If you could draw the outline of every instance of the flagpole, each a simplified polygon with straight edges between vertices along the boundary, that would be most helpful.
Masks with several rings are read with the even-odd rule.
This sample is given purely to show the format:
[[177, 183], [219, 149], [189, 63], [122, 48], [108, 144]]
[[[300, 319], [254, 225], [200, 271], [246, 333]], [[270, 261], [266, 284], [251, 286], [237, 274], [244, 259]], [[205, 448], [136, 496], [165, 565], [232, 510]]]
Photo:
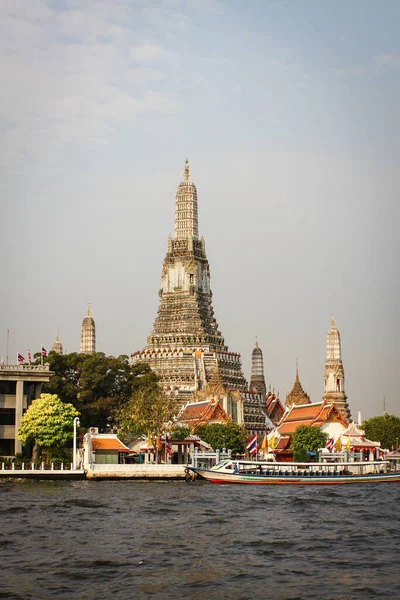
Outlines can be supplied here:
[[8, 366], [9, 362], [9, 329], [7, 329], [7, 346], [6, 344], [7, 350], [6, 363]]
[[43, 366], [43, 346], [41, 343], [41, 366]]

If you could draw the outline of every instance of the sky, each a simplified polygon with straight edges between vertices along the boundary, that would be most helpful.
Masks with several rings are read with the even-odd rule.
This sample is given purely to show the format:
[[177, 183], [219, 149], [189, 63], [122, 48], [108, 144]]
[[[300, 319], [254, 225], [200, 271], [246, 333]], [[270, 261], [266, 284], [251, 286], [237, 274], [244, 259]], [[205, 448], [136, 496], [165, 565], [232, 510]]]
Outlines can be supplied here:
[[387, 412], [400, 416], [399, 376], [400, 292], [399, 276], [400, 42], [400, 3], [396, 0], [245, 0], [0, 0], [0, 152], [1, 252], [0, 357], [8, 354], [10, 364], [16, 362], [16, 353], [51, 348], [58, 331], [66, 352], [79, 351], [81, 323], [89, 301], [96, 324], [97, 350], [110, 355], [129, 354], [144, 347], [156, 315], [162, 268], [169, 233], [173, 234], [175, 195], [187, 157], [199, 198], [199, 233], [205, 237], [215, 315], [230, 350], [241, 353], [245, 377], [250, 378], [251, 354], [257, 336], [263, 352], [266, 381], [284, 398], [293, 386], [298, 357], [300, 381], [314, 403], [322, 398], [327, 331], [333, 314], [341, 336], [346, 392], [354, 419], [360, 410], [363, 419], [382, 414], [384, 400]]

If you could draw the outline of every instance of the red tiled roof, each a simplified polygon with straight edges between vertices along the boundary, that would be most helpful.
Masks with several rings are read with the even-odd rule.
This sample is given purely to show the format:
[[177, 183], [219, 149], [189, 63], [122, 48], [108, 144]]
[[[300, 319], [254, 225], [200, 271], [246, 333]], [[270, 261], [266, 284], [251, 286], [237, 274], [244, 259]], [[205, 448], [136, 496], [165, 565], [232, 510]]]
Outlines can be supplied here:
[[288, 436], [282, 436], [279, 440], [274, 450], [274, 452], [281, 450], [286, 450], [290, 443], [290, 437]]

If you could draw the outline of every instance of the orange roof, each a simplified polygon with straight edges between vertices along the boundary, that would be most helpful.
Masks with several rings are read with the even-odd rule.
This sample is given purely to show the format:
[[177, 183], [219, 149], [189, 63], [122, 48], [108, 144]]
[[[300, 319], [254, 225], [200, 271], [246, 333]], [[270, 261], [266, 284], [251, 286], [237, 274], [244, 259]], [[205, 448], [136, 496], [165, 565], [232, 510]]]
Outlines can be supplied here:
[[290, 437], [288, 436], [284, 436], [280, 438], [274, 450], [275, 451], [279, 450], [283, 450], [287, 448], [290, 442]]
[[279, 434], [293, 434], [297, 428], [302, 425], [313, 425], [319, 427], [328, 421], [339, 421], [346, 427], [346, 423], [335, 405], [330, 403], [328, 405], [325, 400], [319, 403], [300, 405], [293, 405], [288, 413], [283, 416], [278, 427]]
[[124, 445], [118, 438], [108, 438], [92, 437], [91, 443], [92, 445], [92, 451], [105, 450], [112, 451], [125, 452], [129, 452], [129, 448]]

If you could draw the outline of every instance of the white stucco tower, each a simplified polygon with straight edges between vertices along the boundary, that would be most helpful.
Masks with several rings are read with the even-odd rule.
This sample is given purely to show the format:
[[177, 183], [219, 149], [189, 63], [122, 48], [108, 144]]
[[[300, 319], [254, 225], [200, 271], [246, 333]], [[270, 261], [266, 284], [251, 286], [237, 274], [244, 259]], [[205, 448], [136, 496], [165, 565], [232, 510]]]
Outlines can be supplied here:
[[326, 360], [324, 376], [324, 394], [323, 399], [334, 403], [346, 420], [349, 421], [351, 416], [345, 392], [345, 379], [341, 351], [341, 341], [339, 332], [335, 325], [335, 321], [332, 316], [331, 326], [327, 332], [326, 351]]
[[96, 339], [95, 324], [94, 320], [91, 316], [91, 309], [89, 303], [87, 311], [87, 314], [83, 320], [81, 328], [80, 354], [92, 354], [96, 352]]

